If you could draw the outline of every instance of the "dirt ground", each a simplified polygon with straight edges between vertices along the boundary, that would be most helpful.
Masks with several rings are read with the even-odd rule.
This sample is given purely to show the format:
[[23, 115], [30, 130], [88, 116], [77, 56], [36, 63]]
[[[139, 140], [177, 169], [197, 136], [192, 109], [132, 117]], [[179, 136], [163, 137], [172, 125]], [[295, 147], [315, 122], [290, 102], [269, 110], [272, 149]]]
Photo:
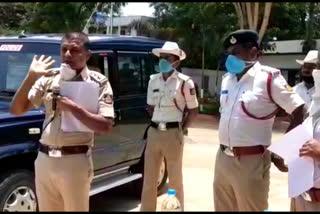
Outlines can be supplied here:
[[[183, 163], [184, 188], [185, 194], [185, 211], [214, 211], [213, 200], [213, 184], [215, 157], [219, 146], [218, 135], [218, 119], [212, 116], [204, 115], [200, 114], [193, 126], [189, 130], [189, 136], [185, 138], [184, 156]], [[126, 184], [103, 193], [91, 197], [90, 202], [91, 211], [139, 211], [140, 207], [140, 198], [127, 194], [130, 184]], [[269, 211], [289, 211], [290, 203], [288, 196], [288, 179], [287, 174], [279, 171], [273, 164], [270, 173], [271, 181], [269, 196]], [[289, 123], [276, 120], [272, 141], [275, 142], [281, 138]], [[161, 203], [167, 194], [163, 194], [158, 197], [157, 208], [160, 212]]]

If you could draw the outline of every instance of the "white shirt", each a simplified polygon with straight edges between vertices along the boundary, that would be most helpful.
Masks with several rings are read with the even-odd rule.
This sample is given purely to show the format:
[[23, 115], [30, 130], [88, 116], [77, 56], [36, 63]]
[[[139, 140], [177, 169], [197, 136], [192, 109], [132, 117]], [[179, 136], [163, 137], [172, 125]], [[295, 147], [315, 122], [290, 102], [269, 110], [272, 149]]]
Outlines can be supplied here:
[[[193, 81], [187, 76], [179, 72], [174, 71], [170, 77], [165, 81], [163, 77], [162, 73], [151, 75], [148, 87], [147, 102], [148, 105], [155, 106], [152, 119], [153, 122], [181, 122], [182, 120], [183, 114], [180, 110], [183, 111], [186, 105], [188, 109], [198, 108], [198, 103], [195, 91], [195, 87]], [[181, 87], [184, 80], [185, 82], [183, 90], [185, 96], [184, 98], [181, 92]], [[176, 99], [177, 104], [180, 109], [177, 108], [173, 100]]]
[[[320, 188], [320, 162], [315, 160], [314, 161], [314, 187], [316, 188]], [[319, 106], [320, 101], [320, 97], [318, 96], [313, 95], [312, 105], [314, 105], [313, 108], [313, 114], [318, 114], [318, 113], [320, 110], [320, 104]], [[318, 118], [315, 123], [314, 126], [313, 134], [314, 139], [319, 140], [320, 140], [320, 118]], [[308, 119], [311, 119], [311, 117], [308, 117]]]
[[250, 117], [244, 113], [241, 107], [241, 101], [244, 101], [247, 110], [254, 115], [260, 117], [268, 115], [274, 111], [277, 107], [270, 99], [267, 92], [267, 78], [269, 73], [272, 72], [273, 76], [271, 87], [271, 92], [273, 100], [290, 114], [298, 107], [305, 102], [288, 86], [286, 81], [281, 74], [280, 71], [272, 67], [264, 66], [258, 62], [238, 81], [236, 75], [228, 73], [224, 76], [221, 84], [220, 109], [221, 117], [219, 125], [219, 138], [221, 144], [231, 147], [240, 146], [244, 147], [246, 146], [263, 145], [268, 146], [271, 142], [272, 128], [274, 121], [274, 117], [267, 120], [258, 120]]
[[304, 108], [306, 113], [310, 111], [309, 110], [312, 100], [312, 97], [315, 91], [315, 88], [313, 87], [309, 89], [306, 87], [304, 82], [302, 82], [293, 87], [293, 90], [304, 100], [305, 104]]

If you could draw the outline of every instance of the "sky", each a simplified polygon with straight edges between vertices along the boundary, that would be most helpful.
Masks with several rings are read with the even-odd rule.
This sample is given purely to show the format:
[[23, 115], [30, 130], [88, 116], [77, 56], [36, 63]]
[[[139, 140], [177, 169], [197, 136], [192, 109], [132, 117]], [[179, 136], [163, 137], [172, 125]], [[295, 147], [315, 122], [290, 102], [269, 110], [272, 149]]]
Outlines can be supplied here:
[[125, 16], [136, 15], [153, 16], [154, 9], [153, 7], [151, 8], [149, 7], [149, 3], [145, 2], [137, 2], [133, 3], [129, 2], [126, 6], [122, 8], [122, 15]]

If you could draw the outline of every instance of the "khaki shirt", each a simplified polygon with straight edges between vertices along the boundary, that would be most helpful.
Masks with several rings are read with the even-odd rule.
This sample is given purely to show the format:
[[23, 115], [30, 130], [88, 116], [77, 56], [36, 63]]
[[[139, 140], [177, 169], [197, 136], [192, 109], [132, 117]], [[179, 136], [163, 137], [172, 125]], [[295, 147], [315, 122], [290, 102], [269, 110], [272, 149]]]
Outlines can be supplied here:
[[219, 136], [220, 144], [231, 147], [242, 147], [260, 145], [269, 146], [271, 142], [272, 130], [274, 121], [274, 117], [266, 120], [259, 120], [249, 117], [242, 109], [241, 104], [243, 100], [246, 109], [252, 114], [259, 117], [268, 115], [276, 110], [277, 107], [275, 103], [270, 100], [267, 90], [267, 81], [269, 73], [272, 72], [273, 76], [271, 87], [271, 92], [273, 100], [290, 115], [297, 107], [305, 103], [304, 102], [301, 97], [289, 86], [279, 70], [268, 66], [264, 66], [257, 62], [253, 67], [249, 69], [247, 73], [238, 81], [236, 75], [229, 73], [226, 74], [223, 78], [221, 86], [220, 109], [221, 116], [219, 126]]
[[[198, 108], [198, 103], [194, 83], [190, 77], [176, 71], [174, 71], [170, 77], [165, 81], [161, 73], [157, 74], [151, 75], [148, 87], [147, 102], [148, 105], [155, 106], [153, 115], [152, 120], [154, 122], [181, 122], [182, 120], [183, 114], [180, 110], [184, 110], [185, 106], [189, 109]], [[182, 82], [185, 81], [184, 87], [183, 89], [185, 98], [181, 92]], [[174, 102], [174, 98], [178, 106], [181, 109], [179, 110], [176, 106]]]
[[[29, 92], [28, 98], [35, 107], [39, 107], [43, 103], [45, 106], [46, 111], [45, 116], [45, 120], [43, 125], [43, 129], [47, 124], [47, 126], [43, 132], [40, 141], [43, 144], [59, 147], [63, 146], [86, 145], [93, 146], [94, 139], [94, 134], [87, 132], [63, 132], [61, 129], [61, 112], [57, 109], [55, 115], [52, 109], [52, 88], [59, 87], [61, 81], [60, 78], [60, 74], [56, 73], [55, 75], [51, 76], [44, 76], [37, 80]], [[97, 72], [89, 70], [86, 66], [82, 72], [72, 79], [71, 81], [82, 81], [95, 82], [99, 84], [100, 88], [99, 95], [99, 99], [98, 114], [102, 116], [107, 117], [114, 118], [113, 99], [113, 92], [109, 82], [107, 78], [103, 75]], [[52, 119], [54, 115], [54, 119]]]

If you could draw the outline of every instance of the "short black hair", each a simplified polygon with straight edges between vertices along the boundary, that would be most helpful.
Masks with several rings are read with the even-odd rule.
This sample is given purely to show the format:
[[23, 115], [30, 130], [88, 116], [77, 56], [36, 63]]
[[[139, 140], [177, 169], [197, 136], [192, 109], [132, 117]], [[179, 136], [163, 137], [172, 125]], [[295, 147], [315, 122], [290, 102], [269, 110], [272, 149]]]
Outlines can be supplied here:
[[63, 42], [65, 40], [78, 39], [83, 42], [83, 45], [86, 50], [89, 50], [89, 39], [88, 35], [82, 32], [69, 32], [65, 34], [62, 38], [61, 42]]

